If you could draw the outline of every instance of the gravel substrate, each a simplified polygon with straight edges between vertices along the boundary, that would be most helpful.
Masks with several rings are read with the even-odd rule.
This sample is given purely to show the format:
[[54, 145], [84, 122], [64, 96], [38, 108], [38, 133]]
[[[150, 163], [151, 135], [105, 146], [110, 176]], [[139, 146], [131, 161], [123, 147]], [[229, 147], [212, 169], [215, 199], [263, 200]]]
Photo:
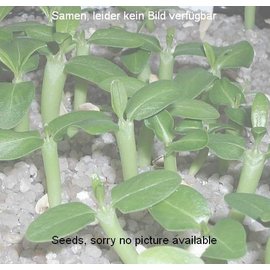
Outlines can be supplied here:
[[[28, 225], [34, 220], [37, 215], [35, 211], [36, 202], [44, 195], [44, 172], [40, 153], [36, 152], [29, 157], [14, 161], [0, 163], [0, 263], [121, 263], [114, 250], [106, 246], [90, 245], [69, 245], [35, 244], [30, 243], [23, 238]], [[121, 171], [118, 153], [114, 137], [110, 134], [105, 134], [99, 137], [93, 137], [80, 133], [70, 140], [64, 140], [59, 145], [59, 151], [63, 192], [63, 202], [80, 201], [93, 206], [89, 176], [96, 173], [103, 177], [109, 191], [121, 178]], [[269, 74], [270, 66], [270, 29], [256, 29], [252, 31], [244, 31], [241, 16], [227, 17], [223, 15], [217, 15], [215, 20], [210, 26], [204, 38], [208, 43], [219, 46], [231, 44], [243, 40], [247, 40], [253, 45], [255, 52], [255, 59], [250, 69], [242, 69], [230, 75], [243, 85], [247, 94], [251, 94], [257, 91], [261, 91], [270, 94], [270, 78]], [[192, 177], [187, 174], [187, 169], [191, 159], [184, 154], [178, 158], [180, 171], [185, 181], [202, 193], [208, 201], [213, 214], [212, 222], [227, 216], [229, 210], [224, 201], [224, 195], [233, 191], [235, 182], [238, 178], [241, 167], [239, 163], [231, 163], [229, 170], [229, 174], [221, 176], [216, 173], [216, 160], [210, 157], [205, 167], [196, 177]], [[175, 237], [175, 233], [165, 231], [145, 212], [120, 216], [121, 224], [131, 237], [150, 236]], [[245, 224], [250, 231], [248, 238], [248, 252], [244, 257], [230, 263], [258, 263], [262, 262], [263, 251], [262, 246], [270, 235], [270, 230], [246, 217]], [[176, 26], [176, 42], [200, 41], [199, 24], [192, 21], [158, 21], [156, 29], [153, 33], [164, 43], [167, 26]], [[127, 30], [136, 31], [135, 22], [129, 21], [105, 22], [89, 21], [82, 23], [82, 28], [86, 30], [89, 35], [97, 29], [113, 25], [124, 26]], [[267, 162], [257, 193], [270, 197], [269, 183], [270, 169], [270, 164]], [[32, 129], [42, 130], [39, 102], [33, 101], [31, 108]], [[1, 24], [8, 24], [14, 22], [30, 20], [43, 22], [44, 17], [28, 13], [10, 17]], [[177, 57], [176, 69], [191, 64], [206, 66], [206, 62], [198, 57]], [[103, 236], [102, 230], [97, 226], [89, 226], [76, 235], [87, 240], [93, 237]], [[91, 86], [89, 96], [93, 102], [99, 105], [109, 101], [107, 94]], [[34, 81], [37, 87], [37, 100], [39, 100], [43, 70], [41, 66], [40, 71], [30, 74], [29, 78]], [[66, 101], [68, 106], [72, 97], [72, 83], [70, 79], [66, 86]], [[108, 50], [92, 47], [93, 54], [111, 54]], [[190, 231], [183, 233], [179, 233], [179, 237], [196, 233]], [[158, 156], [160, 150], [160, 146], [157, 142], [155, 149]], [[157, 59], [154, 59], [153, 70], [156, 71], [156, 65]]]

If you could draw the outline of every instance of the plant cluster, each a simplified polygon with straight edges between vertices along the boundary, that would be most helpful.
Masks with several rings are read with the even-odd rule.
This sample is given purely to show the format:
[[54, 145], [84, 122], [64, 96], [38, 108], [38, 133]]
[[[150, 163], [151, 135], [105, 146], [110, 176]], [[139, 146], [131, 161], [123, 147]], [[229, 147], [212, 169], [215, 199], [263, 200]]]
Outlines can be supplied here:
[[[254, 58], [253, 48], [246, 40], [224, 47], [216, 47], [206, 43], [183, 43], [174, 45], [175, 29], [167, 29], [166, 45], [162, 48], [156, 36], [139, 32], [129, 32], [121, 28], [98, 29], [87, 40], [78, 20], [52, 20], [52, 12], [57, 9], [61, 13], [81, 13], [80, 7], [41, 7], [49, 23], [26, 22], [8, 25], [0, 28], [0, 50], [1, 72], [12, 73], [12, 81], [0, 82], [0, 160], [15, 160], [41, 149], [46, 177], [46, 187], [50, 208], [30, 225], [25, 236], [31, 242], [51, 242], [53, 236], [66, 237], [97, 221], [108, 237], [116, 239], [114, 249], [124, 263], [186, 263], [223, 262], [243, 256], [246, 252], [246, 231], [241, 223], [245, 215], [266, 223], [270, 221], [269, 199], [254, 194], [258, 185], [266, 159], [270, 157], [270, 152], [261, 150], [262, 139], [267, 134], [269, 102], [264, 93], [257, 93], [251, 105], [246, 102], [244, 90], [237, 82], [226, 76], [226, 70], [235, 70], [242, 67], [249, 68]], [[66, 137], [75, 136], [80, 130], [94, 136], [109, 132], [115, 135], [122, 165], [123, 181], [112, 189], [109, 195], [100, 179], [96, 174], [91, 180], [92, 192], [97, 205], [95, 210], [80, 202], [61, 203], [61, 186], [57, 143]], [[224, 198], [232, 208], [230, 216], [212, 224], [211, 219], [212, 214], [206, 199], [195, 189], [183, 183], [177, 167], [177, 155], [185, 151], [197, 153], [190, 167], [190, 174], [195, 175], [202, 168], [210, 153], [218, 158], [220, 175], [226, 171], [230, 161], [244, 162], [236, 192]], [[120, 244], [119, 239], [128, 238], [118, 220], [116, 211], [126, 214], [145, 210], [167, 231], [197, 230], [203, 236], [215, 237], [217, 241], [206, 246], [196, 256], [192, 252], [192, 247], [153, 246], [139, 254], [132, 243]], [[36, 91], [33, 83], [25, 80], [25, 74], [37, 69], [40, 57], [46, 58], [41, 94], [41, 112], [43, 124], [43, 133], [29, 130], [28, 110]], [[111, 96], [111, 104], [101, 104], [107, 109], [95, 111], [82, 111], [82, 105], [88, 102], [87, 95], [90, 84]], [[75, 80], [73, 111], [60, 116], [60, 111], [65, 81], [68, 76], [73, 76]], [[152, 150], [154, 137], [163, 142], [165, 151], [163, 167], [140, 173], [139, 169], [150, 166], [153, 158]], [[196, 67], [175, 69], [175, 60], [184, 55], [204, 57], [210, 68]], [[110, 60], [92, 54], [91, 45], [106, 47], [114, 51], [114, 58]], [[151, 59], [153, 55], [159, 55], [159, 64], [156, 78], [153, 82]], [[0, 19], [4, 18], [12, 8], [0, 8]], [[265, 256], [265, 263], [270, 262], [270, 246], [268, 241]], [[152, 21], [146, 21], [145, 25], [152, 31]], [[137, 125], [141, 128], [136, 133], [133, 125]], [[252, 143], [247, 144], [251, 137]]]

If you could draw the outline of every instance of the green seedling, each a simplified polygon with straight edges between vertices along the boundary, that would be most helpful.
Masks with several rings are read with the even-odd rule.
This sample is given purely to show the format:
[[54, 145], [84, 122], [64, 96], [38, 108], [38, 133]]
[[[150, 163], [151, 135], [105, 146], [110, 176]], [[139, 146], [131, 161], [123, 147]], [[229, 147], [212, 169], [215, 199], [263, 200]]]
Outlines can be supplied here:
[[[221, 221], [208, 231], [206, 225], [209, 219], [210, 215], [206, 200], [196, 191], [189, 187], [180, 185], [181, 179], [177, 173], [164, 170], [159, 170], [140, 174], [120, 184], [112, 189], [110, 202], [105, 203], [105, 198], [108, 196], [105, 191], [103, 185], [96, 175], [92, 180], [92, 189], [97, 205], [96, 209], [92, 209], [88, 206], [79, 202], [64, 204], [50, 209], [35, 220], [29, 227], [26, 233], [26, 239], [33, 242], [50, 242], [55, 234], [59, 237], [65, 237], [74, 233], [85, 227], [96, 219], [108, 238], [114, 241], [113, 247], [118, 255], [124, 263], [203, 263], [203, 260], [195, 256], [186, 249], [170, 246], [159, 246], [159, 244], [148, 248], [138, 255], [134, 246], [145, 243], [138, 238], [132, 239], [124, 232], [118, 220], [116, 213], [116, 209], [125, 214], [136, 212], [148, 209], [153, 218], [165, 228], [171, 231], [178, 231], [190, 229], [200, 230], [204, 228], [205, 233], [217, 238], [219, 242], [216, 246], [211, 244], [207, 248], [203, 255], [206, 258], [228, 259], [237, 258], [245, 253], [245, 232], [241, 224], [233, 220], [227, 219]], [[68, 219], [69, 226], [61, 226], [61, 224], [66, 224]], [[222, 232], [229, 232], [224, 236]]]
[[46, 177], [46, 183], [49, 202], [49, 206], [52, 207], [56, 206], [61, 203], [61, 182], [59, 164], [57, 147], [57, 143], [62, 140], [67, 132], [69, 127], [73, 127], [81, 129], [89, 134], [98, 135], [110, 131], [117, 130], [117, 126], [112, 122], [108, 116], [101, 112], [73, 112], [57, 118], [45, 126], [44, 134], [40, 135], [37, 131], [19, 132], [8, 130], [0, 130], [0, 150], [1, 148], [0, 160], [14, 160], [25, 156], [37, 150], [41, 149]]

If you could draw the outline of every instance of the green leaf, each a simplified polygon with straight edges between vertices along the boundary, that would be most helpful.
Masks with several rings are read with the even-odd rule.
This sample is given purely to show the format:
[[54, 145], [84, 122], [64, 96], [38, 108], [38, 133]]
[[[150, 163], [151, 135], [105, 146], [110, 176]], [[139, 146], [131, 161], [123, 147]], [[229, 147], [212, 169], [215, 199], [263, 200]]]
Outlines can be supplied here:
[[72, 112], [59, 117], [51, 121], [48, 125], [48, 130], [56, 142], [62, 139], [64, 135], [66, 135], [68, 127], [74, 127], [79, 128], [92, 135], [97, 135], [105, 133], [111, 131], [117, 131], [118, 127], [111, 119], [110, 117], [106, 115], [102, 112], [94, 111], [79, 111], [75, 112]]
[[165, 199], [173, 193], [179, 186], [181, 181], [181, 177], [177, 173], [169, 171], [163, 170], [156, 170], [158, 171], [153, 171], [142, 173], [125, 181], [112, 189], [112, 200], [114, 207], [119, 209], [123, 213], [129, 213], [143, 210], [148, 208], [160, 202]]
[[237, 135], [223, 134], [209, 134], [209, 138], [208, 145], [209, 148], [213, 153], [214, 154], [220, 158], [227, 160], [240, 160], [245, 150], [245, 140], [241, 137]]
[[155, 82], [145, 86], [135, 93], [130, 99], [127, 106], [126, 112], [128, 120], [141, 120], [152, 116], [158, 113], [179, 98], [179, 93], [177, 90], [177, 86], [174, 81], [162, 80]]
[[204, 130], [193, 130], [195, 131], [191, 131], [186, 135], [179, 140], [172, 143], [168, 145], [166, 149], [166, 153], [168, 154], [172, 152], [192, 151], [196, 151], [202, 149], [207, 146], [208, 142], [208, 135], [206, 131]]
[[146, 85], [146, 83], [142, 82], [142, 81], [132, 77], [126, 76], [112, 76], [102, 81], [97, 86], [104, 90], [110, 92], [111, 83], [115, 80], [117, 80], [121, 82], [124, 86], [127, 93], [128, 97], [130, 97], [133, 95], [140, 89]]
[[207, 103], [204, 102], [199, 100], [183, 100], [175, 102], [170, 108], [170, 111], [173, 116], [177, 116], [179, 117], [192, 119], [199, 120], [212, 120], [216, 119], [220, 117], [219, 112], [212, 106]]
[[167, 230], [170, 231], [180, 231], [189, 229], [193, 229], [200, 230], [201, 223], [203, 222], [207, 223], [211, 215], [211, 213], [209, 209], [207, 200], [198, 192], [194, 189], [188, 186], [182, 185], [175, 192], [166, 199], [150, 208], [149, 211], [153, 218]]
[[267, 97], [262, 93], [257, 93], [252, 104], [251, 116], [252, 126], [253, 127], [267, 127], [268, 123], [269, 107], [269, 101]]
[[64, 33], [68, 33], [72, 35], [72, 37], [75, 33], [80, 24], [80, 20], [81, 16], [80, 17], [81, 11], [81, 7], [79, 6], [64, 6], [59, 9], [59, 16], [58, 20], [55, 21], [56, 31], [57, 32]]
[[12, 33], [11, 33], [8, 31], [4, 29], [0, 28], [0, 42], [3, 41], [8, 41], [12, 40], [13, 36]]
[[226, 116], [232, 121], [241, 126], [245, 127], [249, 127], [250, 125], [250, 119], [248, 113], [244, 108], [240, 107], [241, 108], [226, 108], [225, 111]]
[[246, 67], [246, 68], [250, 67], [251, 64], [253, 60], [254, 55], [254, 51], [252, 47], [249, 42], [245, 41], [241, 41], [237, 43], [229, 46], [223, 47], [219, 50], [219, 53], [216, 49], [216, 53], [217, 57], [215, 65], [217, 69], [222, 70], [222, 69], [235, 68]]
[[0, 123], [0, 129], [10, 129], [18, 125], [21, 120], [28, 110], [34, 97], [35, 91], [34, 86], [32, 82], [23, 82], [18, 84], [6, 83], [0, 83], [0, 116], [1, 114]]
[[143, 45], [139, 47], [145, 50], [158, 53], [162, 50], [158, 39], [156, 37], [149, 35], [140, 33], [140, 38], [143, 42]]
[[100, 57], [93, 56], [87, 55], [89, 56], [78, 56], [73, 58], [66, 64], [65, 71], [70, 74], [74, 75], [89, 81], [97, 85], [109, 77], [116, 76], [124, 76], [126, 75], [123, 70], [119, 68], [119, 67], [108, 60]]
[[178, 248], [169, 246], [155, 246], [157, 247], [152, 247], [147, 249], [138, 255], [138, 264], [203, 264], [204, 262], [199, 258], [194, 255], [183, 249]]
[[219, 259], [230, 260], [239, 258], [245, 255], [246, 251], [246, 235], [245, 230], [242, 225], [238, 222], [234, 220], [228, 218], [219, 221], [211, 230], [210, 233], [211, 236], [216, 238], [217, 240], [216, 244], [211, 244], [204, 253], [203, 256], [205, 257]]
[[0, 130], [0, 160], [14, 160], [22, 157], [27, 155], [36, 150], [42, 147], [43, 143], [43, 141], [40, 136], [40, 134], [36, 131], [21, 132], [17, 132], [10, 130]]
[[53, 236], [64, 237], [68, 236], [82, 229], [95, 220], [95, 214], [93, 210], [85, 204], [78, 202], [73, 202], [60, 205], [49, 209], [44, 213], [38, 217], [35, 221], [31, 223], [26, 232], [26, 239], [32, 242], [51, 242]]
[[123, 53], [120, 58], [123, 64], [130, 72], [134, 74], [140, 74], [147, 64], [150, 56], [150, 52], [141, 49], [137, 49], [135, 50], [129, 50]]
[[202, 68], [193, 68], [191, 69], [186, 69], [180, 70], [180, 72], [176, 75], [175, 80], [177, 84], [179, 87], [179, 95], [180, 93], [182, 99], [192, 99], [197, 97], [202, 93], [210, 89], [216, 79], [216, 77], [206, 70]]
[[139, 34], [126, 31], [126, 30], [119, 28], [110, 28], [108, 29], [99, 29], [95, 31], [91, 37], [90, 36], [89, 42], [93, 44], [112, 47], [121, 48], [136, 48], [142, 46], [145, 42], [140, 38]]
[[123, 119], [124, 114], [126, 107], [128, 98], [127, 95], [125, 88], [125, 87], [121, 81], [115, 80], [114, 80], [111, 85], [111, 102], [112, 108], [115, 113], [119, 119]]
[[202, 43], [194, 42], [190, 42], [188, 43], [178, 44], [175, 49], [174, 53], [174, 57], [178, 56], [187, 55], [192, 55], [201, 56], [205, 57], [205, 53], [204, 51], [203, 44]]
[[3, 6], [1, 7], [0, 8], [0, 21], [2, 21], [10, 12], [13, 8], [12, 6]]
[[29, 72], [31, 72], [37, 69], [39, 64], [39, 55], [37, 54], [35, 54], [31, 56], [28, 60], [22, 67], [21, 69], [23, 74], [25, 74]]
[[216, 105], [226, 105], [232, 107], [239, 106], [237, 105], [245, 103], [245, 100], [242, 89], [228, 79], [227, 78], [223, 78], [215, 81], [213, 86], [210, 90], [209, 93], [209, 97], [211, 102]]
[[183, 119], [185, 120], [181, 120], [179, 123], [175, 124], [175, 131], [180, 133], [181, 134], [185, 134], [193, 130], [203, 129], [203, 126], [202, 121], [198, 120], [197, 120]]
[[174, 121], [172, 117], [168, 111], [164, 110], [154, 116], [144, 120], [145, 125], [150, 129], [152, 129], [159, 140], [160, 140], [166, 144], [170, 143], [173, 139], [174, 138], [173, 129], [174, 125]]
[[213, 68], [215, 64], [216, 60], [216, 57], [214, 49], [210, 44], [206, 43], [204, 43], [203, 46], [205, 53], [206, 56], [210, 66]]
[[225, 200], [229, 205], [229, 206], [246, 215], [254, 219], [255, 220], [260, 220], [264, 222], [269, 222], [270, 220], [270, 199], [257, 194], [237, 193], [233, 193], [225, 196]]
[[26, 35], [34, 39], [36, 39], [47, 43], [50, 42], [54, 41], [53, 33], [53, 27], [48, 25], [40, 24], [35, 24], [37, 25], [30, 26], [25, 28]]
[[17, 38], [9, 42], [1, 42], [0, 45], [0, 61], [4, 63], [14, 74], [18, 75], [21, 71], [22, 68], [34, 52], [41, 48], [45, 47], [44, 43], [40, 41], [28, 38]]

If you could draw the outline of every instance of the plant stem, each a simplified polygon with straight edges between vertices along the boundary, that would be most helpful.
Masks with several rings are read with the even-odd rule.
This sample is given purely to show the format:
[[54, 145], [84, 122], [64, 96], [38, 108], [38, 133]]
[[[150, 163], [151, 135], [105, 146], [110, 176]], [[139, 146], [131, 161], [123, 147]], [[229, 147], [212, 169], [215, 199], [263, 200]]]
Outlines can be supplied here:
[[[123, 230], [119, 222], [114, 209], [111, 207], [101, 207], [97, 212], [96, 216], [102, 228], [108, 237], [115, 239], [115, 243], [113, 247], [118, 255], [125, 264], [136, 264], [137, 262], [137, 257], [138, 255], [133, 245], [131, 244], [127, 244], [123, 243], [123, 239], [124, 240], [128, 239], [126, 234]], [[121, 242], [120, 241], [122, 238], [122, 242]]]
[[201, 149], [198, 154], [193, 161], [190, 167], [189, 172], [190, 175], [195, 176], [201, 168], [205, 162], [208, 156], [209, 149], [207, 147], [202, 149]]
[[14, 129], [15, 131], [20, 132], [28, 131], [29, 129], [29, 113], [28, 109], [26, 113], [23, 117], [19, 123]]
[[128, 120], [126, 121], [120, 118], [118, 124], [119, 128], [119, 129], [116, 133], [116, 137], [119, 151], [121, 160], [123, 175], [123, 179], [126, 180], [136, 175], [137, 175], [137, 156], [135, 139], [134, 132], [134, 124], [133, 122]]
[[265, 264], [270, 264], [270, 237], [269, 237], [266, 245], [265, 254]]
[[171, 80], [173, 77], [174, 59], [174, 58], [170, 50], [165, 50], [160, 53], [160, 57], [159, 74], [159, 79], [162, 80]]
[[59, 115], [60, 103], [61, 103], [62, 95], [66, 78], [66, 75], [64, 71], [65, 65], [65, 55], [60, 52], [55, 55], [49, 55], [47, 58], [47, 62], [45, 67], [43, 83], [42, 87], [41, 106], [41, 112], [43, 123], [44, 124], [48, 123]]
[[[86, 103], [87, 99], [88, 86], [88, 82], [87, 81], [80, 78], [76, 78], [75, 82], [74, 95], [74, 100], [73, 107], [74, 105], [74, 110], [78, 110], [80, 105], [84, 103]], [[88, 55], [89, 53], [89, 46], [86, 40], [84, 39], [78, 41], [76, 51], [76, 55], [79, 56], [84, 55]]]
[[42, 149], [42, 154], [45, 172], [48, 198], [50, 207], [54, 207], [60, 204], [61, 202], [61, 183], [60, 170], [59, 161], [58, 157], [57, 144], [52, 138], [48, 137], [44, 138], [44, 143]]
[[[262, 174], [265, 162], [265, 157], [263, 153], [261, 152], [256, 148], [254, 149], [246, 150], [244, 158], [244, 161], [239, 181], [238, 186], [236, 192], [241, 193], [255, 193], [257, 187]], [[232, 217], [240, 221], [244, 220], [244, 215], [238, 212], [239, 211], [232, 210], [230, 214], [231, 216]]]
[[155, 30], [155, 24], [154, 20], [149, 20], [151, 19], [146, 18], [145, 25], [146, 29], [151, 33]]
[[255, 25], [256, 8], [256, 6], [245, 6], [244, 14], [245, 26], [246, 29], [249, 30], [253, 29]]
[[152, 165], [151, 164], [153, 147], [153, 143], [154, 135], [153, 131], [145, 126], [144, 123], [143, 124], [141, 127], [138, 139], [138, 148], [137, 146], [138, 152], [138, 166], [141, 168]]
[[165, 170], [169, 170], [172, 171], [177, 172], [177, 166], [176, 157], [176, 153], [172, 153], [168, 155], [166, 154], [164, 157], [164, 168]]

